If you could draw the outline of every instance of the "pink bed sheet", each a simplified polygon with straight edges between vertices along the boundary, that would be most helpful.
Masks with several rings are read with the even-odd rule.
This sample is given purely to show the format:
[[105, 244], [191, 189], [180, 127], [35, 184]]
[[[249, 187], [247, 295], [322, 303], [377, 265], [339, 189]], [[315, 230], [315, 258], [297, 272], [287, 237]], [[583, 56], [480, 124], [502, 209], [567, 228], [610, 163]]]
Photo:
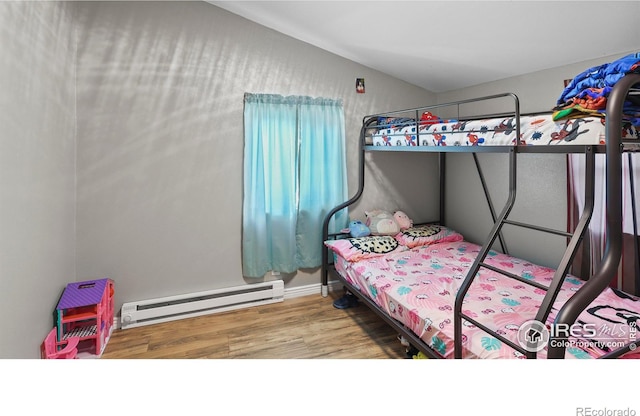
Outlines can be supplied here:
[[[406, 326], [444, 358], [454, 358], [454, 336], [453, 307], [457, 291], [480, 249], [478, 245], [463, 241], [439, 243], [381, 257], [349, 262], [335, 255], [335, 267], [340, 274], [391, 316]], [[473, 283], [463, 304], [463, 312], [502, 335], [517, 345], [520, 326], [533, 319], [546, 292], [482, 267], [479, 276]], [[579, 316], [578, 321], [590, 329], [587, 337], [569, 337], [565, 358], [595, 358], [637, 339], [636, 328], [640, 320], [640, 299], [608, 288]], [[525, 358], [521, 353], [463, 319], [463, 358]], [[491, 250], [485, 263], [547, 286], [553, 278], [554, 270], [496, 252]], [[559, 308], [585, 282], [569, 275], [563, 285], [547, 323], [553, 322]], [[547, 347], [538, 352], [537, 358], [546, 358]]]

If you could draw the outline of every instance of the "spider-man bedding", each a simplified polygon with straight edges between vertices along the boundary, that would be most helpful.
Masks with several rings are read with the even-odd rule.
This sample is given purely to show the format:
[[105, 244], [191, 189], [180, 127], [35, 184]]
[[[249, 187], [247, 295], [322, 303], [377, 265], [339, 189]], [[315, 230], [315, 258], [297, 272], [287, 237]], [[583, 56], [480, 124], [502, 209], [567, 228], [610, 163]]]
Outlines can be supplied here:
[[[552, 114], [520, 116], [520, 139], [516, 138], [516, 122], [514, 117], [509, 117], [464, 121], [446, 121], [438, 123], [428, 123], [420, 122], [418, 126], [412, 119], [397, 119], [395, 123], [379, 124], [379, 128], [371, 134], [371, 143], [376, 146], [449, 146], [536, 145], [591, 145], [604, 144], [605, 132], [604, 119], [600, 117], [583, 117], [558, 120], [554, 120]], [[623, 138], [640, 138], [640, 131], [629, 124], [623, 128]]]
[[[419, 241], [410, 248], [399, 242], [391, 246], [387, 244], [379, 251], [364, 247], [366, 255], [362, 255], [362, 245], [356, 243], [357, 249], [346, 252], [330, 245], [334, 253], [334, 262], [337, 272], [363, 294], [370, 298], [390, 316], [408, 328], [444, 358], [453, 358], [454, 348], [453, 307], [457, 291], [481, 247], [449, 235], [441, 240]], [[472, 285], [463, 304], [463, 312], [518, 345], [520, 327], [533, 319], [546, 292], [482, 267], [478, 277]], [[570, 335], [566, 350], [566, 358], [596, 358], [636, 340], [636, 329], [640, 321], [640, 299], [608, 288], [580, 315], [577, 322], [590, 331]], [[484, 331], [463, 320], [463, 358], [525, 358], [522, 354]], [[555, 271], [492, 250], [485, 263], [547, 286], [553, 277]], [[552, 323], [559, 308], [584, 282], [577, 278], [567, 276], [547, 322]], [[537, 353], [538, 358], [546, 358], [546, 347]], [[360, 252], [358, 256], [351, 256], [356, 251]], [[630, 359], [634, 352], [624, 357]]]

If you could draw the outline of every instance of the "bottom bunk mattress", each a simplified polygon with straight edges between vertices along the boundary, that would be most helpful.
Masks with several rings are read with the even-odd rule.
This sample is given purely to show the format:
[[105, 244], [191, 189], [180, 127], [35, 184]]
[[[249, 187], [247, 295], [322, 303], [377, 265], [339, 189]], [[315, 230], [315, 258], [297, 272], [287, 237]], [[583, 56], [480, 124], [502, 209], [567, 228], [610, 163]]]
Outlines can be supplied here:
[[[481, 247], [465, 241], [446, 241], [424, 246], [403, 249], [400, 244], [387, 254], [368, 258], [346, 258], [334, 252], [336, 271], [363, 294], [370, 298], [389, 315], [417, 335], [443, 358], [454, 358], [454, 325], [453, 308], [456, 294]], [[522, 325], [534, 319], [546, 291], [510, 278], [482, 267], [463, 302], [463, 313], [519, 345], [518, 333]], [[578, 318], [579, 323], [588, 330], [570, 337], [566, 345], [565, 358], [596, 358], [636, 340], [636, 326], [640, 321], [640, 299], [608, 288]], [[467, 321], [463, 320], [463, 358], [526, 358], [521, 353]], [[548, 286], [554, 275], [553, 269], [537, 265], [491, 250], [484, 263]], [[552, 323], [559, 308], [585, 282], [575, 277], [567, 276], [547, 322]], [[546, 358], [547, 346], [536, 354], [538, 358]]]

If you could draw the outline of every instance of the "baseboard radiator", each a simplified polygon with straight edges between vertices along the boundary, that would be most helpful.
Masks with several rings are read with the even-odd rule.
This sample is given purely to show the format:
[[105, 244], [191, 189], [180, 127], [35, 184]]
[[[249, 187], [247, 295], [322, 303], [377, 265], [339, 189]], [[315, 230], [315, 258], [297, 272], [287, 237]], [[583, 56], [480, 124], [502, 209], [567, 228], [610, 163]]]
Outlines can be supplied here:
[[121, 329], [124, 329], [187, 318], [233, 310], [253, 306], [282, 302], [284, 298], [284, 282], [279, 280], [261, 283], [174, 296], [135, 302], [123, 303], [121, 311]]

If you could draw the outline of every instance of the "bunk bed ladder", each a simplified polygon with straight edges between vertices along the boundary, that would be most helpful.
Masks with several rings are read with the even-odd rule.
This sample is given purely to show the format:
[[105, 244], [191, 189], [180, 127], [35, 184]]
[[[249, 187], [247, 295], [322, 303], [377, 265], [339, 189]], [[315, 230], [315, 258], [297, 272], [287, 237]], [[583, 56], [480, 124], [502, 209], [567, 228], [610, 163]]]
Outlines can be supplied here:
[[[546, 322], [564, 281], [587, 230], [593, 212], [594, 202], [594, 189], [595, 153], [593, 148], [587, 147], [585, 154], [588, 183], [585, 190], [585, 205], [579, 221], [572, 233], [507, 219], [515, 203], [516, 195], [517, 152], [515, 148], [510, 151], [509, 174], [509, 196], [501, 215], [496, 219], [492, 209], [494, 224], [487, 240], [478, 254], [457, 294], [454, 308], [455, 352], [455, 358], [462, 358], [462, 318], [529, 358], [536, 358], [536, 351], [525, 348], [515, 343], [462, 312], [462, 303], [471, 285], [477, 276], [481, 268], [487, 269], [536, 288], [547, 291], [534, 319], [542, 323]], [[502, 228], [506, 224], [561, 236], [569, 239], [565, 252], [555, 273], [551, 284], [547, 286], [493, 266], [484, 261], [498, 238], [504, 251], [505, 246], [501, 236]]]
[[[509, 150], [509, 194], [503, 210], [498, 218], [494, 223], [487, 240], [476, 257], [457, 293], [454, 305], [454, 356], [457, 360], [462, 358], [462, 345], [463, 341], [462, 326], [462, 318], [486, 332], [494, 336], [514, 349], [526, 354], [522, 348], [462, 312], [462, 303], [470, 287], [478, 273], [491, 249], [501, 232], [507, 218], [515, 203], [516, 193], [517, 154], [515, 147]], [[515, 135], [519, 138], [519, 130]]]

